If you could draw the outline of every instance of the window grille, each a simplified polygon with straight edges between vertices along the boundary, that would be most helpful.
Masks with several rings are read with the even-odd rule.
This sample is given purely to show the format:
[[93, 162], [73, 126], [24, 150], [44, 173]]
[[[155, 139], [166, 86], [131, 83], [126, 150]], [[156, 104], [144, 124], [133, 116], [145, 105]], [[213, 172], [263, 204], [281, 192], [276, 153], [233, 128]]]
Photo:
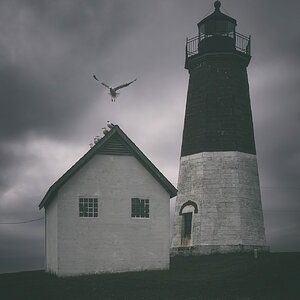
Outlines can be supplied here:
[[149, 199], [132, 198], [131, 201], [131, 217], [134, 218], [149, 218]]
[[79, 217], [98, 217], [98, 198], [79, 198]]

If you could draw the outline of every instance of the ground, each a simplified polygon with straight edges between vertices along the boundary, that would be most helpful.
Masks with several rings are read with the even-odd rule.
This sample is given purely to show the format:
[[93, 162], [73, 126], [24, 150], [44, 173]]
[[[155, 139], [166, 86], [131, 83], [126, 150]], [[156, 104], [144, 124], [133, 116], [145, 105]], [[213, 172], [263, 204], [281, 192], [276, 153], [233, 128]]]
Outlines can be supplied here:
[[254, 259], [253, 255], [247, 254], [233, 254], [192, 257], [176, 257], [171, 259], [171, 266], [169, 271], [152, 271], [111, 274], [93, 275], [77, 277], [59, 278], [41, 271], [34, 271], [5, 274], [0, 274], [0, 298], [4, 300], [19, 299], [98, 299], [188, 299], [299, 299], [300, 291], [300, 253], [268, 253], [270, 254], [259, 255], [258, 259]]

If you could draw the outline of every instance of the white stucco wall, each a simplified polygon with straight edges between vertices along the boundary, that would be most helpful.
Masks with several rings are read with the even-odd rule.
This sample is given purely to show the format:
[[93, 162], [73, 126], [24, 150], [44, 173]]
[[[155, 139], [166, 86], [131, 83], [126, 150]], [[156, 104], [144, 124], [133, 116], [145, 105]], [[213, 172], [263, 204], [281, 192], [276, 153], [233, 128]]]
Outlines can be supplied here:
[[186, 202], [190, 200], [196, 203], [198, 207], [198, 213], [193, 213], [192, 237], [190, 246], [227, 245], [266, 245], [264, 223], [261, 202], [258, 172], [256, 156], [249, 154], [238, 152], [231, 152], [205, 152], [183, 157], [181, 159], [178, 186], [178, 192], [175, 209], [172, 248], [182, 246], [182, 225], [183, 217], [179, 215], [180, 208]]
[[46, 220], [45, 221], [45, 227], [46, 239], [45, 237], [46, 245], [45, 249], [46, 253], [46, 271], [49, 272], [53, 273], [57, 273], [58, 268], [57, 253], [57, 202], [55, 198], [47, 207], [45, 215]]
[[[60, 188], [57, 195], [58, 225], [58, 270], [57, 274], [62, 276], [106, 272], [114, 272], [153, 269], [165, 269], [169, 267], [169, 195], [135, 157], [131, 156], [96, 155]], [[79, 197], [97, 197], [99, 204], [99, 216], [95, 218], [79, 218]], [[139, 219], [131, 218], [131, 199], [136, 197], [150, 199], [150, 219]]]

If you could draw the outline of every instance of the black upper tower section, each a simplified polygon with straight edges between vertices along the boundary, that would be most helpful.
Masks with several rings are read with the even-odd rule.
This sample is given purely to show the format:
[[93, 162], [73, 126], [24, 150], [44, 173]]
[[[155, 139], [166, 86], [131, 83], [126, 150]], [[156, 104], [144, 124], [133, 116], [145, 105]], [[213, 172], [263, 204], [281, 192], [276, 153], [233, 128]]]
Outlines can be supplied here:
[[190, 72], [182, 146], [181, 156], [189, 155], [202, 152], [233, 151], [238, 151], [252, 154], [256, 153], [254, 140], [252, 116], [250, 102], [248, 79], [246, 69], [250, 60], [250, 38], [236, 32], [236, 20], [220, 12], [220, 1], [215, 1], [215, 11], [210, 15], [198, 23], [198, 36], [187, 40], [186, 49], [186, 59], [185, 68]]

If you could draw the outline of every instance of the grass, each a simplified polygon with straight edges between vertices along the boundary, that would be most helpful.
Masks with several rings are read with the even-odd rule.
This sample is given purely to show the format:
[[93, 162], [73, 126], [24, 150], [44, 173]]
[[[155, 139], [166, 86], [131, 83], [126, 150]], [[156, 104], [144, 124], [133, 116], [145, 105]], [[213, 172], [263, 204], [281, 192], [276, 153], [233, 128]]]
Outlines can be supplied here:
[[259, 255], [259, 259], [255, 259], [249, 254], [233, 254], [191, 257], [176, 257], [171, 259], [170, 271], [150, 271], [95, 275], [61, 278], [48, 274], [43, 271], [35, 271], [6, 274], [0, 274], [0, 299], [6, 300], [15, 299], [65, 299], [105, 299], [187, 299], [300, 299], [300, 253], [271, 253]]

